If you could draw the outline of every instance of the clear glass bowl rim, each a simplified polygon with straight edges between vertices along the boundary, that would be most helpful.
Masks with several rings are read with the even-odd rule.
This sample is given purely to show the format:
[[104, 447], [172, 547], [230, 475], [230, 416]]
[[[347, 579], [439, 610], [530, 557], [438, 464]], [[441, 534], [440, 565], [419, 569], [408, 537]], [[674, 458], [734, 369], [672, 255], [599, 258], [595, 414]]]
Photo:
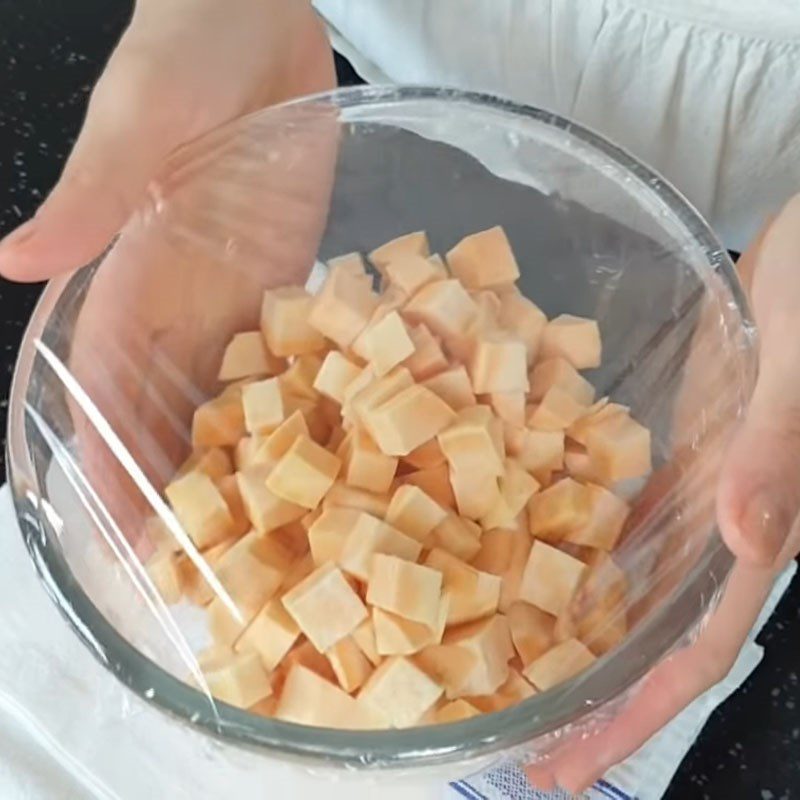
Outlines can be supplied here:
[[[27, 328], [11, 387], [7, 444], [7, 463], [13, 498], [26, 546], [48, 592], [76, 634], [104, 666], [147, 703], [231, 745], [306, 763], [355, 768], [404, 768], [435, 765], [474, 758], [516, 746], [582, 721], [586, 715], [620, 697], [699, 625], [727, 578], [734, 561], [715, 532], [699, 560], [677, 588], [669, 605], [651, 614], [617, 649], [599, 660], [584, 674], [505, 711], [457, 723], [405, 730], [355, 732], [309, 727], [260, 717], [222, 703], [211, 704], [205, 695], [170, 675], [129, 643], [113, 627], [82, 590], [44, 525], [39, 499], [42, 495], [25, 441], [24, 420], [25, 395], [33, 368], [33, 342], [41, 333], [58, 302], [71, 285], [72, 275], [54, 278], [45, 289]], [[640, 184], [642, 194], [652, 193], [664, 204], [708, 263], [709, 272], [717, 273], [730, 291], [744, 326], [753, 326], [748, 304], [728, 254], [693, 206], [663, 178], [619, 147], [590, 130], [550, 112], [483, 93], [427, 86], [364, 87], [337, 90], [295, 100], [284, 106], [328, 104], [343, 110], [363, 106], [400, 106], [424, 101], [443, 108], [457, 103], [520, 121], [528, 120], [557, 129], [610, 161]], [[743, 356], [755, 362], [752, 346]], [[253, 115], [270, 114], [269, 108]]]

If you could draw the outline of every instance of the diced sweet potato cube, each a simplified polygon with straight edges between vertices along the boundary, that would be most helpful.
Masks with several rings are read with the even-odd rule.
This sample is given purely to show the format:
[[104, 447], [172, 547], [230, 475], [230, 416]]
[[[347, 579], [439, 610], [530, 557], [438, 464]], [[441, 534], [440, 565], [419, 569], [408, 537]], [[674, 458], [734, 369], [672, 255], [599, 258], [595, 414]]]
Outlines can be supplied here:
[[192, 444], [194, 448], [222, 446], [234, 446], [246, 433], [244, 412], [242, 400], [242, 387], [234, 386], [225, 390], [217, 397], [202, 404], [195, 410], [192, 421]]
[[386, 522], [408, 536], [423, 543], [430, 533], [448, 516], [447, 511], [418, 487], [413, 485], [402, 485], [395, 491], [386, 513]]
[[440, 643], [443, 634], [445, 621], [444, 615], [440, 618], [441, 624], [438, 629], [433, 629], [424, 624], [406, 619], [377, 607], [372, 609], [372, 618], [377, 652], [382, 656], [401, 655], [411, 655], [430, 645]]
[[406, 455], [412, 450], [430, 440], [451, 423], [455, 413], [435, 394], [421, 385], [415, 385], [405, 389], [384, 404], [368, 411], [365, 417], [365, 423], [380, 449], [387, 455], [396, 456]]
[[425, 565], [441, 573], [443, 593], [448, 599], [447, 625], [456, 625], [476, 620], [494, 613], [498, 607], [501, 589], [501, 579], [495, 575], [480, 571], [440, 548], [433, 548], [425, 561]]
[[564, 469], [568, 472], [570, 476], [584, 483], [601, 483], [606, 477], [599, 474], [597, 468], [585, 448], [573, 442], [568, 440], [566, 444], [564, 456]]
[[466, 369], [463, 365], [458, 365], [445, 371], [440, 372], [424, 381], [423, 385], [438, 396], [454, 410], [458, 411], [469, 406], [474, 406], [477, 402], [472, 388], [472, 384]]
[[235, 525], [234, 520], [222, 494], [208, 475], [200, 472], [192, 471], [165, 487], [165, 494], [179, 522], [198, 548], [204, 548], [212, 546], [231, 536]]
[[324, 652], [353, 631], [367, 616], [366, 608], [338, 568], [330, 564], [317, 569], [283, 596], [283, 604], [303, 632], [320, 652]]
[[[179, 565], [184, 596], [192, 603], [198, 606], [208, 605], [214, 598], [214, 593], [201, 572], [188, 556], [182, 553], [179, 557]], [[203, 559], [210, 569], [214, 568], [219, 559], [234, 543], [235, 539], [229, 539], [202, 551]]]
[[410, 256], [416, 256], [429, 257], [429, 245], [427, 235], [424, 231], [417, 231], [400, 236], [371, 251], [368, 255], [370, 261], [381, 274], [385, 274], [385, 269], [391, 261]]
[[464, 561], [468, 561], [475, 557], [480, 548], [481, 528], [474, 523], [453, 513], [448, 513], [443, 521], [432, 530], [425, 543], [427, 547], [433, 547], [442, 549]]
[[341, 460], [306, 436], [297, 437], [293, 444], [269, 474], [266, 481], [267, 489], [286, 501], [310, 509], [315, 508], [333, 484], [341, 466]]
[[231, 537], [239, 537], [245, 534], [250, 528], [251, 524], [247, 516], [239, 488], [237, 479], [235, 475], [225, 475], [217, 481], [217, 486], [227, 505], [232, 517], [233, 521], [231, 528]]
[[478, 310], [476, 304], [458, 280], [452, 279], [432, 282], [423, 287], [410, 299], [404, 310], [404, 316], [413, 324], [425, 324], [432, 333], [445, 338], [461, 336], [468, 332], [469, 328], [477, 320]]
[[317, 673], [301, 665], [296, 665], [288, 672], [275, 713], [275, 717], [284, 721], [307, 725], [356, 730], [361, 729], [372, 729], [380, 726], [380, 717], [341, 689], [318, 675]]
[[500, 298], [500, 318], [504, 328], [513, 334], [525, 344], [527, 361], [528, 365], [532, 365], [539, 351], [541, 337], [547, 323], [547, 319], [544, 313], [532, 302], [517, 292], [513, 291], [502, 294]]
[[193, 470], [204, 473], [209, 476], [212, 480], [217, 481], [225, 475], [229, 475], [233, 472], [231, 460], [227, 452], [220, 447], [212, 447], [208, 449], [194, 451], [181, 466], [176, 473], [176, 477], [180, 477]]
[[235, 616], [220, 597], [216, 597], [206, 606], [206, 618], [209, 631], [215, 644], [222, 645], [232, 648], [235, 642], [248, 626], [259, 610], [259, 605], [251, 606], [237, 605], [237, 611]]
[[441, 724], [452, 723], [466, 720], [480, 715], [480, 711], [464, 699], [458, 699], [446, 703], [440, 708], [433, 712], [432, 718], [430, 724]]
[[563, 357], [577, 369], [595, 368], [601, 364], [601, 342], [598, 324], [595, 320], [565, 314], [555, 318], [548, 323], [542, 333], [539, 354], [540, 358]]
[[528, 665], [523, 674], [539, 691], [545, 691], [564, 681], [575, 676], [591, 665], [595, 659], [594, 655], [579, 641], [575, 639], [569, 639], [557, 645]]
[[252, 455], [252, 463], [274, 466], [289, 450], [298, 438], [302, 436], [309, 437], [310, 433], [304, 414], [299, 410], [294, 410], [275, 430], [263, 437], [259, 437], [254, 446], [254, 451]]
[[502, 711], [515, 705], [535, 695], [536, 691], [520, 673], [513, 669], [509, 669], [508, 679], [492, 694], [476, 696], [467, 698], [471, 706], [484, 713], [490, 713]]
[[377, 493], [387, 493], [392, 485], [399, 460], [381, 452], [375, 443], [365, 431], [355, 427], [336, 453], [343, 460], [343, 475], [345, 482], [349, 485]]
[[405, 728], [416, 724], [428, 709], [433, 706], [442, 693], [442, 688], [425, 673], [409, 660], [401, 656], [397, 656], [385, 660], [370, 677], [358, 695], [358, 700], [383, 719], [388, 726], [395, 728]]
[[446, 459], [440, 447], [437, 439], [433, 439], [416, 448], [406, 455], [402, 457], [402, 461], [406, 464], [417, 469], [426, 469], [440, 466], [446, 463]]
[[277, 356], [292, 356], [315, 352], [324, 348], [326, 342], [320, 332], [308, 323], [314, 299], [304, 288], [293, 286], [286, 286], [265, 291], [261, 309], [261, 330], [270, 350]]
[[499, 479], [499, 496], [497, 501], [490, 511], [481, 517], [481, 526], [485, 529], [504, 527], [513, 527], [515, 520], [539, 487], [538, 482], [513, 459], [506, 459], [504, 472]]
[[246, 385], [242, 389], [242, 402], [246, 428], [252, 434], [261, 434], [268, 433], [274, 430], [282, 423], [286, 416], [283, 397], [279, 378], [268, 378], [268, 379]]
[[266, 481], [271, 469], [268, 465], [257, 465], [238, 472], [236, 475], [241, 496], [247, 516], [254, 528], [263, 534], [301, 518], [307, 512], [304, 507], [287, 501], [279, 497], [266, 487]]
[[490, 333], [478, 339], [470, 365], [470, 373], [475, 394], [510, 392], [527, 392], [529, 387], [527, 372], [527, 356], [524, 343], [504, 333]]
[[516, 537], [512, 543], [512, 553], [507, 570], [501, 575], [502, 583], [498, 610], [506, 614], [513, 603], [517, 602], [520, 598], [520, 589], [522, 578], [532, 547], [532, 542], [529, 534], [525, 533]]
[[455, 498], [450, 482], [448, 464], [442, 465], [409, 473], [400, 479], [401, 484], [414, 485], [421, 489], [440, 505], [446, 508], [455, 509], [456, 505]]
[[551, 473], [562, 469], [564, 465], [565, 439], [563, 431], [542, 431], [527, 429], [517, 429], [512, 431], [506, 430], [510, 435], [506, 437], [507, 448], [509, 453], [515, 457], [522, 467], [532, 474], [541, 482], [548, 482]]
[[276, 708], [277, 708], [278, 699], [274, 694], [259, 701], [246, 709], [252, 714], [265, 717], [273, 717]]
[[401, 317], [396, 310], [392, 310], [377, 322], [370, 323], [358, 338], [359, 348], [356, 352], [370, 362], [377, 376], [384, 375], [414, 353], [414, 344]]
[[316, 352], [297, 356], [283, 374], [279, 376], [280, 385], [284, 397], [307, 398], [315, 403], [319, 397], [319, 392], [313, 387], [323, 363], [323, 358]]
[[423, 381], [446, 369], [449, 363], [443, 351], [439, 341], [423, 323], [408, 328], [408, 334], [414, 346], [414, 352], [402, 362], [416, 381]]
[[358, 376], [363, 369], [337, 350], [331, 350], [326, 356], [314, 381], [314, 388], [319, 392], [340, 404], [344, 402], [345, 392], [347, 388]]
[[367, 513], [376, 517], [382, 518], [386, 515], [390, 499], [389, 495], [378, 494], [348, 486], [340, 482], [336, 482], [328, 492], [323, 502], [323, 508], [353, 508]]
[[514, 548], [514, 539], [522, 534], [512, 529], [496, 528], [484, 531], [480, 539], [480, 549], [475, 557], [471, 560], [471, 564], [475, 569], [495, 575], [502, 576], [510, 566], [511, 558]]
[[609, 402], [607, 398], [602, 398], [587, 409], [584, 414], [575, 421], [567, 430], [568, 438], [585, 447], [588, 432], [594, 425], [620, 414], [627, 414], [630, 409], [619, 404]]
[[504, 466], [502, 459], [497, 451], [489, 426], [491, 412], [483, 419], [472, 413], [470, 409], [463, 409], [456, 417], [451, 425], [438, 434], [439, 444], [452, 469], [466, 473], [477, 473], [485, 475], [499, 476], [503, 474]]
[[462, 516], [475, 520], [479, 519], [490, 512], [500, 501], [501, 497], [497, 478], [488, 470], [477, 471], [469, 469], [456, 469], [450, 468], [450, 481], [455, 498], [458, 511]]
[[173, 604], [178, 603], [183, 593], [183, 580], [179, 557], [174, 552], [156, 552], [148, 561], [146, 568], [149, 577], [158, 593], [166, 604]]
[[630, 509], [627, 503], [605, 488], [594, 484], [587, 484], [586, 489], [589, 499], [589, 519], [583, 526], [570, 530], [563, 539], [572, 543], [596, 548], [606, 551], [612, 550], [619, 538]]
[[373, 556], [367, 592], [367, 603], [373, 605], [409, 620], [421, 623], [432, 629], [436, 629], [439, 619], [440, 599], [442, 585], [442, 574], [436, 570], [397, 557], [378, 553]]
[[536, 607], [525, 602], [514, 602], [507, 611], [507, 617], [514, 646], [522, 662], [526, 666], [550, 649], [555, 642], [554, 633], [556, 618]]
[[526, 420], [526, 398], [525, 393], [521, 392], [496, 392], [488, 395], [488, 400], [495, 414], [505, 423], [520, 427], [524, 427]]
[[355, 642], [351, 635], [341, 640], [327, 651], [326, 655], [336, 676], [338, 683], [344, 691], [351, 693], [360, 688], [366, 681], [373, 670], [372, 666], [362, 651]]
[[651, 471], [651, 438], [649, 430], [625, 414], [617, 414], [589, 427], [586, 436], [586, 449], [599, 474], [605, 478], [603, 483], [612, 484], [622, 480], [643, 476]]
[[424, 255], [415, 254], [402, 256], [396, 258], [387, 263], [383, 272], [392, 287], [396, 288], [409, 297], [426, 285], [436, 280], [443, 280], [448, 278], [446, 269]]
[[312, 327], [333, 341], [342, 349], [347, 349], [368, 323], [378, 303], [378, 297], [373, 293], [368, 276], [356, 274], [345, 269], [331, 269], [329, 276], [318, 295], [314, 299], [307, 319]]
[[235, 334], [226, 348], [223, 357], [218, 375], [220, 381], [234, 381], [244, 378], [270, 376], [276, 375], [285, 368], [285, 362], [274, 355], [268, 350], [260, 331], [252, 331]]
[[327, 263], [329, 277], [339, 273], [346, 274], [348, 277], [356, 279], [360, 282], [371, 287], [372, 285], [372, 278], [367, 274], [364, 260], [360, 252], [351, 252], [329, 259]]
[[313, 572], [316, 566], [314, 563], [312, 555], [309, 551], [294, 561], [285, 575], [279, 591], [282, 594], [288, 591]]
[[296, 642], [300, 634], [300, 630], [279, 599], [273, 599], [265, 604], [236, 642], [234, 647], [237, 652], [253, 651], [258, 654], [266, 670], [273, 671]]
[[519, 269], [508, 239], [502, 227], [497, 226], [467, 236], [447, 253], [447, 262], [455, 277], [459, 278], [465, 287], [472, 289], [479, 289], [513, 283], [520, 277]]
[[369, 412], [397, 396], [400, 392], [414, 384], [413, 378], [405, 367], [398, 366], [382, 377], [373, 380], [361, 390], [351, 396], [348, 392], [346, 404], [343, 408], [343, 415], [346, 419], [360, 422], [368, 428], [370, 423]]
[[540, 401], [553, 386], [557, 386], [569, 395], [582, 406], [587, 407], [594, 403], [595, 390], [591, 383], [581, 376], [572, 364], [562, 357], [555, 357], [539, 362], [535, 367], [530, 376], [530, 388], [529, 397], [535, 401]]
[[347, 508], [329, 508], [324, 510], [308, 531], [308, 539], [313, 560], [316, 566], [321, 566], [328, 562], [338, 562], [348, 536], [355, 527], [362, 514], [359, 510]]
[[300, 519], [292, 522], [272, 532], [271, 538], [279, 542], [291, 555], [293, 559], [303, 556], [309, 553], [310, 549], [307, 532]]
[[158, 516], [154, 515], [146, 518], [143, 525], [143, 534], [144, 538], [150, 545], [153, 553], [176, 553], [182, 551], [182, 546], [168, 526], [165, 520]]
[[586, 407], [575, 400], [573, 396], [558, 385], [554, 385], [546, 393], [538, 405], [534, 406], [527, 419], [527, 424], [532, 428], [543, 431], [564, 431], [585, 412]]
[[421, 543], [399, 531], [389, 524], [366, 513], [360, 513], [348, 535], [339, 558], [342, 569], [349, 574], [363, 581], [369, 580], [373, 557], [376, 553], [390, 554], [413, 562], [420, 554], [422, 547]]
[[563, 478], [533, 497], [529, 504], [529, 530], [535, 538], [553, 542], [561, 541], [571, 532], [584, 526], [590, 521], [591, 503], [592, 496], [586, 487], [570, 478]]
[[535, 541], [523, 573], [519, 589], [519, 598], [546, 612], [557, 616], [561, 615], [569, 606], [587, 569], [586, 565], [577, 559], [541, 541]]
[[311, 671], [332, 684], [336, 684], [337, 680], [330, 663], [326, 657], [321, 653], [301, 634], [300, 638], [280, 663], [273, 673], [273, 689], [276, 694], [281, 694], [287, 676], [295, 666], [300, 666]]
[[365, 620], [355, 629], [351, 635], [352, 638], [373, 666], [377, 666], [382, 662], [383, 658], [378, 652], [374, 625], [371, 617]]
[[203, 671], [208, 690], [213, 697], [226, 703], [245, 709], [270, 696], [272, 692], [269, 677], [257, 654], [251, 653], [233, 654], [229, 658], [215, 660]]

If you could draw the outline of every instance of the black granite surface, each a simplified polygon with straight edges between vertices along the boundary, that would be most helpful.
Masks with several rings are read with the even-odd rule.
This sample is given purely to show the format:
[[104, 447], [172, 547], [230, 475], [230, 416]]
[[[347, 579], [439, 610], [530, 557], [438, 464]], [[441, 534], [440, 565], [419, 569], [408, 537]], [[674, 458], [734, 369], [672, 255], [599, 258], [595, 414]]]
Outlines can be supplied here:
[[[129, 0], [0, 0], [0, 234], [5, 234], [30, 215], [55, 180], [78, 130], [90, 89], [130, 13]], [[764, 660], [744, 687], [716, 712], [682, 765], [667, 794], [668, 800], [707, 798], [711, 800], [789, 800], [800, 796], [800, 578], [784, 599], [759, 640], [765, 648]], [[4, 432], [8, 390], [15, 355], [25, 325], [41, 287], [12, 285], [0, 279], [0, 431]], [[343, 83], [357, 78], [343, 62], [336, 65]], [[5, 478], [5, 465], [0, 461], [0, 481]]]

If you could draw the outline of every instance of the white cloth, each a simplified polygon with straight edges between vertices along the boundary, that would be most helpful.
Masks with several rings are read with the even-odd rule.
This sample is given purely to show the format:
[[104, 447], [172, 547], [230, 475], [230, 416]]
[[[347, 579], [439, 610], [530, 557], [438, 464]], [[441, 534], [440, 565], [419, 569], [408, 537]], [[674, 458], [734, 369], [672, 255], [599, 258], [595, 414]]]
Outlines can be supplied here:
[[439, 84], [499, 94], [562, 114], [605, 135], [665, 175], [710, 221], [728, 248], [742, 250], [768, 216], [800, 189], [800, 5], [796, 0], [582, 0], [315, 0], [315, 5], [330, 26], [334, 45], [348, 57], [362, 76], [371, 82]]
[[[564, 793], [536, 793], [526, 786], [521, 772], [509, 764], [447, 784], [446, 779], [424, 775], [412, 778], [339, 774], [338, 780], [223, 746], [165, 716], [131, 694], [100, 665], [67, 626], [37, 580], [17, 527], [7, 485], [0, 489], [0, 799], [5, 800], [135, 800], [167, 797], [171, 800], [216, 800], [233, 796], [257, 800], [288, 797], [302, 800], [323, 796], [328, 800], [365, 800], [378, 792], [383, 800], [436, 800], [443, 797], [481, 797], [490, 800], [564, 800]], [[713, 709], [744, 681], [761, 659], [762, 649], [750, 640], [727, 679], [701, 697], [635, 755], [607, 776], [618, 800], [626, 795], [644, 800], [658, 800]], [[788, 570], [777, 584], [754, 631], [753, 637], [772, 611], [792, 576]], [[604, 785], [586, 795], [593, 800], [609, 796]]]

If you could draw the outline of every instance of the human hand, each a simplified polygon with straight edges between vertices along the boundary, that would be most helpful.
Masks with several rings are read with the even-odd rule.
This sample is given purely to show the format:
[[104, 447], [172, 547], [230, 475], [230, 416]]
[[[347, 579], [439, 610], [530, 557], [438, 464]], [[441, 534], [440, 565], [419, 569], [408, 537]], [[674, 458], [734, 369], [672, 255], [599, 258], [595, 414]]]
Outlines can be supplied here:
[[739, 262], [739, 272], [750, 297], [760, 334], [760, 371], [746, 419], [726, 452], [716, 493], [717, 520], [723, 537], [737, 559], [720, 604], [695, 642], [666, 659], [648, 675], [619, 715], [605, 727], [583, 739], [572, 738], [542, 761], [526, 768], [531, 782], [546, 790], [558, 785], [577, 793], [586, 789], [615, 764], [631, 755], [693, 700], [724, 678], [731, 668], [766, 599], [776, 576], [800, 550], [800, 318], [800, 196], [793, 198]]
[[78, 268], [99, 254], [141, 202], [147, 186], [169, 153], [223, 123], [261, 107], [336, 86], [332, 54], [323, 29], [308, 0], [233, 0], [224, 4], [214, 0], [138, 0], [131, 24], [112, 56], [93, 93], [84, 125], [58, 184], [33, 218], [0, 243], [0, 274], [15, 280], [35, 281]]

